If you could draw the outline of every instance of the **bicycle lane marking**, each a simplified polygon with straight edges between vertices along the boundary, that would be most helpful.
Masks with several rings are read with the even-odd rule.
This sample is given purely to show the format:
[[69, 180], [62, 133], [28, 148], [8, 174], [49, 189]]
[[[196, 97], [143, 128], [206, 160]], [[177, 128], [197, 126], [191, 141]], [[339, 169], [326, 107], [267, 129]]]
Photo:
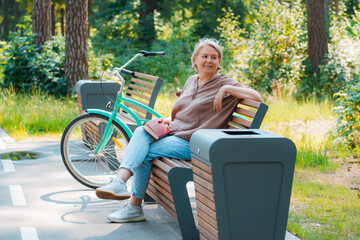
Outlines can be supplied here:
[[23, 191], [21, 185], [9, 185], [10, 192], [12, 200], [14, 206], [25, 206], [27, 205]]
[[15, 170], [12, 160], [6, 159], [2, 160], [2, 162], [3, 168], [5, 172], [15, 172]]
[[[14, 206], [27, 206], [27, 204], [21, 185], [9, 185], [9, 188], [11, 196], [12, 201]], [[24, 240], [39, 240], [37, 233], [37, 231], [35, 227], [20, 227], [21, 239]], [[6, 172], [15, 172], [15, 170], [14, 165], [13, 165], [11, 160], [2, 160], [3, 165], [5, 173]]]
[[20, 229], [22, 240], [37, 240], [39, 239], [37, 233], [36, 228], [32, 227], [21, 227]]

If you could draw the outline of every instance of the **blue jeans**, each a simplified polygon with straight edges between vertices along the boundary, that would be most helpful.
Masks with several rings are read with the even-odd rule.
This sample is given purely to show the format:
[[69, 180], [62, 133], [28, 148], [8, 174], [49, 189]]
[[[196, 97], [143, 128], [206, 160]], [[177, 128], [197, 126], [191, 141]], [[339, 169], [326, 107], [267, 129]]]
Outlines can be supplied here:
[[155, 158], [164, 157], [187, 160], [191, 160], [190, 144], [187, 140], [174, 136], [166, 136], [158, 140], [156, 140], [141, 127], [137, 127], [132, 138], [128, 145], [121, 163], [120, 168], [124, 168], [129, 170], [133, 173], [132, 180], [132, 187], [131, 192], [132, 196], [143, 199], [148, 185], [151, 171], [151, 161]]

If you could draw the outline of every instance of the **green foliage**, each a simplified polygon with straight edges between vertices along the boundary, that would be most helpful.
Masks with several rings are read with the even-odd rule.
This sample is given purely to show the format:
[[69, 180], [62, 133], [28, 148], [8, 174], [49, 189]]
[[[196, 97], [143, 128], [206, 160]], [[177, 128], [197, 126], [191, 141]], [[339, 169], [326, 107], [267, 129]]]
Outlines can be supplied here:
[[47, 41], [42, 48], [38, 53], [31, 63], [32, 66], [36, 66], [38, 70], [36, 78], [37, 80], [36, 84], [39, 88], [45, 92], [58, 97], [67, 95], [67, 85], [65, 77], [65, 71], [64, 67], [65, 57], [65, 46], [64, 37], [53, 37], [51, 41]]
[[334, 33], [330, 50], [328, 64], [322, 68], [322, 80], [327, 83], [328, 88], [332, 89], [331, 93], [336, 93], [335, 95], [338, 105], [335, 109], [335, 113], [338, 114], [337, 127], [337, 131], [334, 133], [333, 138], [335, 144], [345, 146], [352, 150], [353, 154], [359, 156], [360, 150], [360, 83], [359, 79], [360, 75], [360, 52], [355, 50], [360, 48], [360, 12], [355, 10], [351, 19], [341, 17], [334, 19], [332, 28]]
[[261, 90], [271, 92], [275, 94], [292, 94], [296, 92], [296, 85], [301, 80], [303, 69], [302, 61], [305, 59], [306, 43], [305, 20], [304, 9], [300, 1], [295, 1], [290, 4], [273, 0], [263, 2], [252, 14], [251, 21], [252, 23], [247, 34], [245, 28], [240, 28], [238, 17], [229, 9], [224, 10], [226, 13], [223, 19], [219, 19], [220, 24], [217, 30], [225, 44], [229, 56], [231, 56], [231, 63], [225, 65], [229, 66], [226, 70], [235, 78], [251, 84]]
[[161, 56], [149, 58], [143, 58], [133, 63], [130, 68], [142, 72], [152, 75], [160, 77], [166, 81], [163, 85], [162, 92], [166, 92], [171, 91], [176, 92], [176, 88], [181, 87], [185, 84], [185, 82], [190, 75], [195, 74], [195, 71], [191, 67], [191, 63], [190, 56], [191, 56], [194, 44], [174, 38], [164, 41], [157, 41], [153, 43], [151, 48], [155, 50], [167, 52], [165, 56]]
[[306, 68], [309, 70], [305, 72], [300, 85], [298, 87], [298, 91], [297, 95], [301, 97], [311, 95], [317, 98], [332, 98], [334, 94], [343, 89], [350, 82], [357, 78], [360, 73], [360, 52], [355, 50], [360, 48], [360, 30], [359, 26], [360, 22], [360, 14], [357, 10], [351, 18], [347, 18], [343, 11], [339, 11], [338, 15], [333, 17], [329, 31], [330, 33], [330, 43], [328, 44], [329, 52], [326, 60], [326, 64], [320, 65], [319, 70], [313, 73], [307, 64]]
[[92, 29], [90, 36], [93, 46], [99, 50], [117, 55], [123, 54], [123, 49], [136, 48], [135, 44], [138, 38], [139, 15], [136, 10], [136, 4], [132, 1], [117, 0], [113, 1], [104, 1], [96, 0], [94, 6], [94, 14], [90, 16], [89, 22]]
[[8, 46], [4, 51], [4, 55], [2, 58], [3, 73], [4, 77], [1, 86], [7, 88], [12, 87], [21, 92], [27, 92], [34, 88], [38, 88], [50, 94], [57, 96], [62, 96], [66, 94], [66, 82], [64, 76], [64, 52], [65, 46], [63, 37], [56, 37], [49, 41], [43, 46], [37, 46], [35, 42], [35, 36], [31, 31], [31, 19], [27, 18], [26, 24], [17, 26], [21, 29], [20, 30], [11, 34]]
[[354, 148], [360, 145], [360, 86], [359, 75], [357, 79], [348, 84], [345, 90], [340, 92], [336, 94], [339, 105], [335, 109], [335, 113], [339, 114], [337, 125], [337, 136], [344, 139], [346, 144], [350, 147]]
[[[67, 85], [64, 72], [65, 54], [65, 38], [60, 36], [53, 37], [50, 41], [48, 41], [42, 46], [35, 45], [35, 35], [31, 33], [31, 20], [28, 18], [28, 23], [24, 25], [19, 25], [20, 31], [11, 34], [9, 43], [0, 45], [0, 51], [4, 53], [0, 56], [0, 69], [3, 75], [3, 81], [0, 77], [0, 86], [4, 88], [12, 87], [16, 90], [22, 92], [27, 92], [32, 89], [36, 88], [54, 96], [59, 97], [67, 95]], [[100, 79], [106, 66], [113, 58], [111, 54], [107, 54], [96, 57], [89, 42], [88, 60], [89, 62], [89, 79]]]
[[24, 91], [31, 89], [36, 81], [35, 77], [38, 72], [37, 66], [32, 66], [31, 63], [33, 59], [37, 57], [37, 53], [39, 49], [35, 43], [35, 39], [31, 32], [25, 30], [22, 34], [16, 33], [11, 34], [9, 43], [7, 49], [5, 49], [3, 59], [2, 61], [4, 65], [3, 70], [4, 78], [2, 84], [3, 87], [7, 87], [12, 86], [17, 89]]

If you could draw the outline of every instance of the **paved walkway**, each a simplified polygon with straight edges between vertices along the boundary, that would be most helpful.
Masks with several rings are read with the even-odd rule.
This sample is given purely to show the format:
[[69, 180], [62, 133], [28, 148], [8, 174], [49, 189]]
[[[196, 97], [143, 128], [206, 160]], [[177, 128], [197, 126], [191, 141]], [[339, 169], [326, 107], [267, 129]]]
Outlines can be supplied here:
[[[38, 158], [33, 160], [11, 161], [7, 159], [0, 159], [0, 176], [1, 180], [0, 189], [0, 239], [36, 240], [41, 239], [63, 240], [84, 239], [88, 240], [119, 239], [136, 239], [163, 240], [182, 239], [177, 221], [157, 204], [145, 204], [144, 209], [147, 221], [127, 224], [113, 224], [106, 220], [107, 215], [123, 206], [127, 201], [100, 200], [95, 196], [94, 191], [83, 186], [74, 180], [66, 170], [60, 158], [59, 141], [46, 141], [16, 142], [12, 139], [0, 128], [0, 154], [15, 151], [29, 151], [40, 154]], [[189, 183], [189, 194], [195, 209], [195, 201], [193, 185]], [[298, 238], [287, 232], [286, 240], [298, 240]]]

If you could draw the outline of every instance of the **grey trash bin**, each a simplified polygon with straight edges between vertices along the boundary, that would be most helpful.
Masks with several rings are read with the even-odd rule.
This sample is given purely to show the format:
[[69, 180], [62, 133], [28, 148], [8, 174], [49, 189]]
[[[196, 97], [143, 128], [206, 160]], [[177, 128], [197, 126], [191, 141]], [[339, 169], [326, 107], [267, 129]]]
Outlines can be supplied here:
[[81, 112], [91, 108], [100, 109], [110, 111], [106, 108], [106, 104], [110, 101], [109, 98], [114, 101], [116, 100], [117, 93], [120, 89], [120, 84], [116, 82], [112, 81], [101, 81], [85, 80], [81, 80], [76, 83], [76, 90], [78, 97], [78, 103], [79, 111]]
[[218, 130], [200, 130], [194, 133], [190, 141], [198, 212], [199, 230], [200, 234], [211, 239], [262, 240], [285, 239], [286, 230], [295, 163], [296, 155], [296, 148], [292, 140], [261, 130]]

